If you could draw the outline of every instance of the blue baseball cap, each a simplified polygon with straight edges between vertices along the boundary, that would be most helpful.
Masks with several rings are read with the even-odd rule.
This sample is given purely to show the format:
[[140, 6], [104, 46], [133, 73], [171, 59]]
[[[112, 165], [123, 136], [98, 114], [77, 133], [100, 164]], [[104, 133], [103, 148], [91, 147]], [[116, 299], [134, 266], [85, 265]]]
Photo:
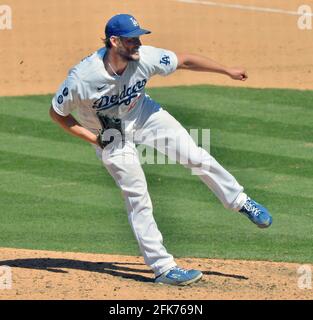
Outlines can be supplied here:
[[120, 14], [113, 16], [107, 23], [105, 28], [105, 32], [106, 38], [110, 38], [112, 36], [118, 36], [131, 38], [132, 37], [138, 37], [144, 34], [148, 34], [151, 33], [150, 31], [143, 29], [140, 28], [139, 24], [136, 19], [132, 16], [127, 14]]

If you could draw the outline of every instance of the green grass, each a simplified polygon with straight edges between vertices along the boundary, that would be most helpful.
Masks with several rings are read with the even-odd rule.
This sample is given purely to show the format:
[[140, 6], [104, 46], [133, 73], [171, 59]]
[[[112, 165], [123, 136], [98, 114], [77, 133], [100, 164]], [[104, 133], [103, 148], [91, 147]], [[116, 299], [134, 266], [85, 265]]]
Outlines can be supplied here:
[[[259, 229], [242, 216], [226, 210], [201, 181], [180, 165], [144, 165], [145, 171], [154, 208], [154, 216], [163, 235], [165, 245], [174, 256], [186, 256], [307, 262], [313, 262], [313, 132], [312, 128], [313, 110], [313, 91], [244, 89], [207, 86], [182, 87], [150, 89], [148, 93], [181, 122], [188, 129], [211, 128], [211, 154], [239, 180], [249, 195], [267, 206], [273, 214], [273, 226], [267, 230]], [[48, 113], [51, 96], [0, 97], [0, 246], [22, 248], [126, 254], [139, 255], [138, 247], [128, 223], [127, 216], [121, 194], [112, 179], [95, 156], [94, 151], [89, 145], [65, 133], [49, 120]]]

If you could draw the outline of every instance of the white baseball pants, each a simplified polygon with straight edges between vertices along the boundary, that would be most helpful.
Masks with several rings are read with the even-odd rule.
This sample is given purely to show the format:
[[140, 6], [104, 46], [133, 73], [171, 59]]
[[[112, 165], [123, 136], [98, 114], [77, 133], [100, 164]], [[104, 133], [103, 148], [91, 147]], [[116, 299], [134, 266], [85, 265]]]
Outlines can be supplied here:
[[121, 190], [126, 203], [128, 219], [137, 240], [146, 264], [151, 267], [157, 277], [161, 274], [176, 265], [173, 256], [169, 254], [163, 244], [163, 239], [153, 216], [153, 209], [147, 186], [146, 179], [139, 160], [136, 144], [143, 144], [155, 148], [160, 152], [167, 155], [171, 159], [177, 160], [186, 167], [191, 169], [196, 168], [200, 178], [214, 193], [223, 204], [227, 208], [237, 211], [242, 207], [247, 197], [243, 192], [243, 188], [230, 173], [225, 170], [206, 150], [197, 146], [188, 133], [177, 120], [165, 110], [161, 109], [150, 115], [142, 125], [134, 125], [135, 137], [133, 141], [127, 139], [124, 145], [115, 145], [114, 142], [102, 150], [98, 148], [97, 153], [101, 155], [103, 163]]

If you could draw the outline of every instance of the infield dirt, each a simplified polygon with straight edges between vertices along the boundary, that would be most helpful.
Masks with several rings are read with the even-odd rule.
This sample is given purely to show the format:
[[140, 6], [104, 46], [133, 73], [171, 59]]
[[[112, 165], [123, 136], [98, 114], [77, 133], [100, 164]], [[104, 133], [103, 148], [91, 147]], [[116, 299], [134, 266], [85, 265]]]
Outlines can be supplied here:
[[163, 285], [153, 283], [154, 276], [150, 269], [145, 265], [142, 257], [95, 254], [26, 250], [1, 248], [0, 253], [1, 258], [0, 265], [10, 265], [12, 274], [12, 289], [0, 290], [0, 299], [118, 299], [122, 300], [135, 299], [151, 299], [155, 300], [164, 299], [180, 300], [209, 299], [313, 299], [313, 289], [302, 289], [298, 287], [299, 276], [298, 272], [299, 264], [270, 262], [225, 260], [189, 258], [176, 259], [180, 266], [188, 268], [195, 268], [202, 271], [204, 275], [201, 281], [190, 286], [182, 287]]
[[[236, 82], [221, 75], [179, 71], [166, 78], [155, 77], [149, 81], [149, 86], [164, 86], [200, 84], [213, 84], [235, 86], [313, 89], [313, 43], [312, 38], [313, 30], [299, 30], [298, 25], [298, 16], [294, 15], [227, 8], [180, 2], [172, 0], [144, 0], [112, 1], [95, 0], [91, 2], [84, 0], [69, 1], [59, 0], [50, 1], [32, 0], [25, 1], [15, 0], [7, 0], [6, 4], [12, 6], [12, 30], [0, 30], [0, 96], [54, 93], [65, 78], [68, 70], [83, 58], [101, 47], [105, 22], [115, 13], [128, 12], [133, 14], [144, 28], [151, 30], [153, 34], [142, 37], [143, 44], [166, 48], [179, 52], [187, 52], [205, 55], [225, 65], [246, 67], [249, 74], [249, 80], [243, 83]], [[300, 0], [224, 0], [215, 2], [281, 9], [295, 12], [304, 1]]]

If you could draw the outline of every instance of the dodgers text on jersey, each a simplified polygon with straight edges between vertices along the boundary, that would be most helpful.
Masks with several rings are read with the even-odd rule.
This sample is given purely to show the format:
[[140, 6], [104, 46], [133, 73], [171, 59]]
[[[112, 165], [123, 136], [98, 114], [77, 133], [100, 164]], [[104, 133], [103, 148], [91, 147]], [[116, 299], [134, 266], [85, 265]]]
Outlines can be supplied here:
[[139, 91], [143, 90], [148, 80], [144, 79], [141, 81], [137, 81], [135, 85], [134, 85], [127, 88], [125, 84], [122, 91], [119, 95], [114, 95], [110, 96], [104, 95], [95, 101], [92, 107], [97, 110], [103, 110], [111, 108], [115, 106], [119, 106], [123, 104], [128, 105], [130, 104], [132, 100], [138, 96], [139, 96]]

